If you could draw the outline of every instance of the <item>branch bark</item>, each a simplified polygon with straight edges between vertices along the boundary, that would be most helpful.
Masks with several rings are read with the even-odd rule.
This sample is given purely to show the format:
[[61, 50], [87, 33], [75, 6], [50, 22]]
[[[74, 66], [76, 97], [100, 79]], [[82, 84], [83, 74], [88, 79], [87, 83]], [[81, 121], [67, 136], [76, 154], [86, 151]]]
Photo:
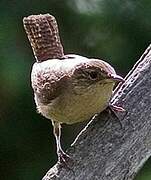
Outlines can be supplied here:
[[[43, 178], [43, 180], [99, 180], [132, 180], [138, 171], [151, 155], [151, 78], [151, 47], [150, 45], [125, 78], [125, 83], [117, 87], [114, 92], [114, 95], [111, 101], [113, 104], [121, 106], [125, 108], [126, 112], [110, 113], [105, 111], [92, 119], [76, 138], [74, 142], [68, 150], [68, 154], [74, 160], [65, 166], [58, 163], [51, 168]], [[53, 58], [61, 58], [63, 55], [63, 50], [58, 33], [57, 29], [55, 35], [59, 41], [56, 41], [56, 38], [53, 38], [53, 34], [51, 28], [53, 29], [53, 25], [48, 27], [47, 36], [45, 36], [45, 28], [39, 28], [42, 35], [38, 35], [36, 30], [36, 36], [32, 36], [34, 30], [33, 26], [41, 21], [46, 20], [46, 24], [49, 25], [48, 20], [48, 13], [46, 17], [38, 16], [34, 16], [24, 19], [24, 26], [28, 35], [29, 39], [32, 44], [33, 50], [38, 61], [42, 61]], [[45, 47], [39, 49], [39, 44], [41, 47], [41, 42], [44, 42]], [[55, 50], [50, 53], [49, 50], [55, 46]], [[44, 48], [47, 53], [43, 53]], [[59, 42], [57, 45], [54, 43]], [[35, 26], [39, 27], [39, 25]]]
[[[70, 169], [57, 163], [54, 167], [51, 168], [43, 178], [43, 180], [91, 180], [91, 179], [96, 180], [100, 179], [103, 180], [132, 180], [138, 171], [151, 155], [151, 82], [151, 46], [149, 46], [137, 63], [134, 66], [125, 79], [126, 80], [124, 84], [118, 86], [111, 101], [113, 104], [120, 105], [125, 108], [126, 112], [122, 113], [111, 114], [107, 112], [103, 112], [89, 122], [87, 126], [81, 131], [74, 142], [68, 150], [68, 152], [73, 159], [73, 163], [69, 163]], [[120, 122], [123, 126], [121, 128]]]

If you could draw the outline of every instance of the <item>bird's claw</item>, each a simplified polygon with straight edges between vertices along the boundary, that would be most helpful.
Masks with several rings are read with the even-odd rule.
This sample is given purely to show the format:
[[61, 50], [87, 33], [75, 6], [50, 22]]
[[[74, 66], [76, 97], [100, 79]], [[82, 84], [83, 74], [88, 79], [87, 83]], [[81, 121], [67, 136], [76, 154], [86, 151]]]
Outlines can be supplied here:
[[114, 111], [121, 112], [125, 112], [126, 110], [122, 107], [111, 104], [108, 106]]
[[72, 171], [71, 166], [70, 168], [70, 163], [69, 163], [70, 161], [72, 165], [73, 159], [71, 157], [62, 150], [59, 150], [57, 154], [58, 154], [58, 163], [62, 166]]
[[121, 127], [122, 130], [123, 128], [123, 126], [119, 118], [116, 114], [116, 112], [125, 112], [126, 110], [122, 107], [111, 104], [110, 103], [107, 109], [110, 114], [112, 112], [114, 115], [119, 121], [119, 123]]
[[62, 163], [66, 163], [72, 158], [62, 150], [59, 150], [58, 155], [58, 161]]

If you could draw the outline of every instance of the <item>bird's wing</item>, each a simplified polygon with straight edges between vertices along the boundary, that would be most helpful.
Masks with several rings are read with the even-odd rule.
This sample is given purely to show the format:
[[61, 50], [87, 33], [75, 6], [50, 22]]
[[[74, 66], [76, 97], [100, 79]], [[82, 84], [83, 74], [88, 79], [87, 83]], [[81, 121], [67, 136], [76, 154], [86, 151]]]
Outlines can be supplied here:
[[68, 77], [64, 75], [54, 73], [56, 72], [52, 70], [54, 69], [45, 68], [47, 69], [39, 69], [34, 68], [31, 75], [32, 87], [36, 96], [37, 96], [40, 103], [47, 104], [51, 103], [51, 101], [58, 97], [62, 92], [64, 88], [66, 85], [66, 81]]

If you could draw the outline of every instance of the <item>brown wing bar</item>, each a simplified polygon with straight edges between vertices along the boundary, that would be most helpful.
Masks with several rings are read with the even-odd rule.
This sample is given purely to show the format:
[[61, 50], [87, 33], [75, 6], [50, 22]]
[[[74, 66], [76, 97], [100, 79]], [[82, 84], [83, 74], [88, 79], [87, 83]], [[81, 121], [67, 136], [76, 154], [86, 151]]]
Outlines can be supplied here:
[[61, 43], [59, 35], [58, 26], [56, 20], [52, 15], [48, 14], [43, 14], [45, 15], [31, 15], [27, 17], [24, 17], [23, 21], [24, 27], [31, 45], [37, 62], [41, 62], [49, 59], [60, 58], [62, 58], [64, 54], [63, 51], [63, 47]]

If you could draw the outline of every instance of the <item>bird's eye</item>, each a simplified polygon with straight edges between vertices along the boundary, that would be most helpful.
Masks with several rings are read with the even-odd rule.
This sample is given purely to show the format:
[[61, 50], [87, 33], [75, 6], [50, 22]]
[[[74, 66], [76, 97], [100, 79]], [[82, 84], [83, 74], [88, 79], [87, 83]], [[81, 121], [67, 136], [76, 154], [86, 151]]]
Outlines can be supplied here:
[[98, 77], [98, 73], [95, 71], [93, 71], [89, 73], [89, 78], [92, 80], [96, 80]]

